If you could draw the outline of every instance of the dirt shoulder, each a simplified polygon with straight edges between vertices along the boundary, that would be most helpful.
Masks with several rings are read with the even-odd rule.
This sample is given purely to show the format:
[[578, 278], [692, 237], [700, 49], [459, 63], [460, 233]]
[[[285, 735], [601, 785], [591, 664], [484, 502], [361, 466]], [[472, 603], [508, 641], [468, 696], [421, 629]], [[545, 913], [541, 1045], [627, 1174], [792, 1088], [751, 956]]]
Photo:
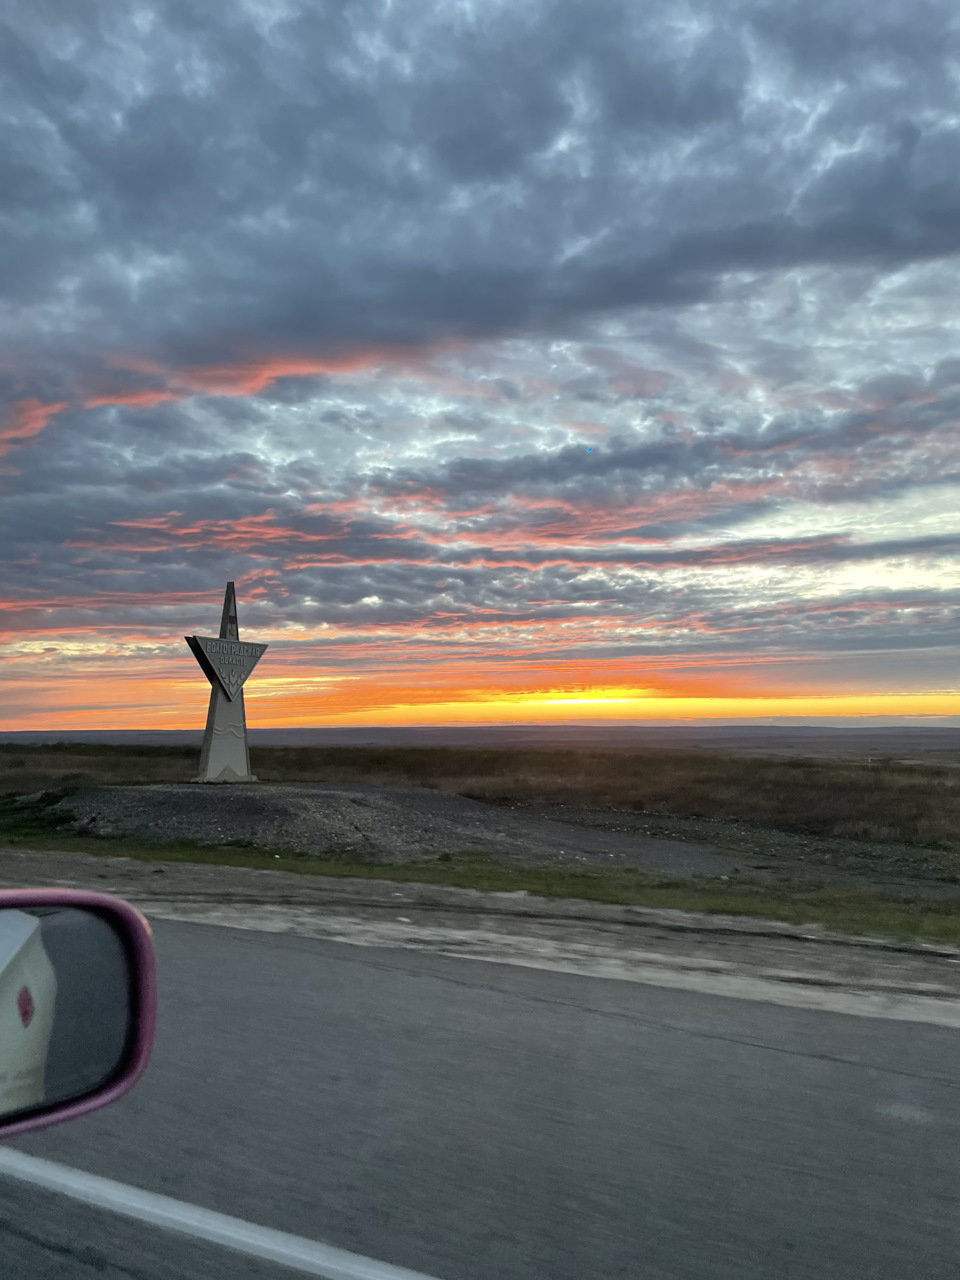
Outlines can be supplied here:
[[452, 886], [296, 875], [290, 872], [20, 849], [0, 849], [0, 887], [35, 885], [96, 889], [126, 897], [152, 918], [294, 934], [371, 947], [398, 947], [505, 963], [511, 963], [812, 1008], [960, 1026], [960, 948], [870, 937], [848, 938], [816, 924], [795, 925], [771, 920], [571, 899], [544, 898], [525, 892], [484, 892]]

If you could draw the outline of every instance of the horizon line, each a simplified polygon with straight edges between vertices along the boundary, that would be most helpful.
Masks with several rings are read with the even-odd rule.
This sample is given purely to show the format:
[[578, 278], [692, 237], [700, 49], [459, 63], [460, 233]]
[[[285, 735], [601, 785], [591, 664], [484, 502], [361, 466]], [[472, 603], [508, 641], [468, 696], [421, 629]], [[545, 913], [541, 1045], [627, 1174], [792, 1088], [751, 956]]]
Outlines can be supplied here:
[[[534, 732], [552, 732], [563, 729], [592, 729], [600, 731], [620, 731], [634, 729], [654, 729], [658, 730], [724, 728], [960, 728], [960, 715], [921, 714], [899, 716], [749, 717], [714, 718], [692, 717], [666, 720], [662, 718], [616, 720], [607, 718], [542, 721], [455, 721], [445, 724], [435, 722], [344, 725], [260, 725], [247, 727], [251, 735], [262, 733], [318, 733], [343, 734], [420, 731], [442, 732], [515, 730], [519, 729]], [[33, 727], [29, 729], [0, 728], [0, 738], [56, 734], [63, 735], [195, 734], [201, 738], [203, 730], [195, 725], [130, 728], [80, 728], [64, 726]]]

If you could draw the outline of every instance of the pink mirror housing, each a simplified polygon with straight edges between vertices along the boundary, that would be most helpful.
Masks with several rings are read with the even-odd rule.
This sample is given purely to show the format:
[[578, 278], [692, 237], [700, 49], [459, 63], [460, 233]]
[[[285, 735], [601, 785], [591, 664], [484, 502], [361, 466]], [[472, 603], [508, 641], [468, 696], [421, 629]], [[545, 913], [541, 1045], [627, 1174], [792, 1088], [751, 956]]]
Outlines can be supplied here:
[[132, 905], [112, 895], [65, 889], [0, 889], [0, 1138], [14, 1136], [89, 1113], [122, 1097], [143, 1074], [152, 1048], [156, 1015], [155, 957], [149, 923]]

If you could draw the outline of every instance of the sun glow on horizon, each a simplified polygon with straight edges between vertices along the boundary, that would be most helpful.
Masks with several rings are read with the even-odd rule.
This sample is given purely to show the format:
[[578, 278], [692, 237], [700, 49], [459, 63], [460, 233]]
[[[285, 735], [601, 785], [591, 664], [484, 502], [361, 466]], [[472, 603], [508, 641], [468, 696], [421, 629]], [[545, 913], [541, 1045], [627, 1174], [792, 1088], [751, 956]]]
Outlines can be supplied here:
[[[935, 717], [960, 715], [960, 691], [906, 693], [828, 693], [730, 695], [693, 695], [647, 690], [634, 694], [541, 689], [528, 691], [429, 689], [399, 683], [388, 688], [356, 678], [312, 681], [286, 677], [260, 681], [253, 677], [245, 692], [248, 725], [253, 728], [344, 727], [518, 723], [541, 724], [574, 720], [614, 721], [763, 720], [774, 718], [812, 718]], [[92, 705], [85, 681], [56, 682], [34, 690], [40, 697], [0, 723], [1, 729], [45, 731], [203, 729], [208, 687], [199, 680], [133, 678], [100, 685]]]

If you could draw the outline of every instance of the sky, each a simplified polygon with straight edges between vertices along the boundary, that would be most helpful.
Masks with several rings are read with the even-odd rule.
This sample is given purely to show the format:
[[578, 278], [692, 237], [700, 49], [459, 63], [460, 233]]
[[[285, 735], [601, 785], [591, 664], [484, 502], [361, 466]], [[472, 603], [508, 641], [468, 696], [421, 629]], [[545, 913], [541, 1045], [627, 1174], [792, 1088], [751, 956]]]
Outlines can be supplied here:
[[549, 0], [133, 0], [34, 0], [5, 10], [0, 43], [0, 724], [7, 729], [185, 728], [202, 725], [208, 688], [182, 637], [217, 633], [224, 583], [237, 582], [241, 635], [270, 645], [247, 689], [247, 721], [260, 726], [877, 716], [923, 723], [960, 713], [957, 630], [960, 613], [960, 11], [952, 0]]

